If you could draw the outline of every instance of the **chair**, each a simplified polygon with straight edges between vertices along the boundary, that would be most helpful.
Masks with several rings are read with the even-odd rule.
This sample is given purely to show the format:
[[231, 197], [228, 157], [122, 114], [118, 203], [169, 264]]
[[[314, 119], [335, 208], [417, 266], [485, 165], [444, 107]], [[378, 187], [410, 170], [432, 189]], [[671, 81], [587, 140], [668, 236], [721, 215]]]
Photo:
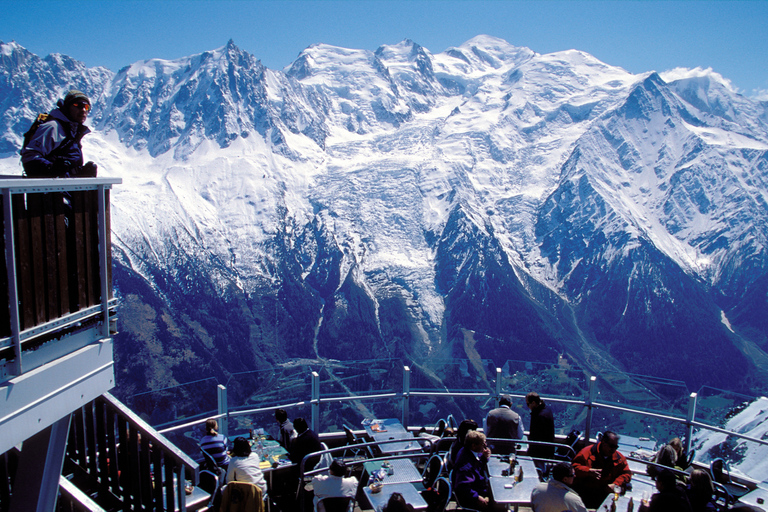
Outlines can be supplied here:
[[727, 489], [721, 484], [717, 482], [713, 482], [714, 490], [714, 500], [715, 506], [718, 512], [720, 511], [727, 510], [736, 502], [736, 498], [730, 495]]
[[[322, 454], [319, 461], [314, 469], [325, 469], [329, 468], [333, 460], [333, 458], [331, 454], [327, 452]], [[327, 444], [323, 442], [320, 442], [322, 450], [328, 450]]]
[[560, 460], [571, 461], [576, 453], [576, 446], [579, 441], [581, 436], [581, 432], [577, 430], [572, 430], [565, 439], [562, 447], [557, 447], [555, 453], [555, 458]]
[[439, 454], [433, 454], [428, 460], [424, 467], [422, 474], [422, 482], [418, 483], [414, 483], [414, 485], [420, 493], [421, 492], [426, 491], [432, 488], [437, 478], [442, 474], [444, 466], [443, 459]]
[[219, 476], [213, 472], [209, 470], [201, 470], [199, 473], [199, 482], [198, 487], [206, 492], [211, 495], [208, 501], [210, 503], [217, 491], [220, 486]]
[[262, 492], [260, 488], [253, 483], [236, 481], [228, 483], [223, 489], [220, 512], [264, 512], [264, 502], [262, 498]]
[[433, 487], [434, 501], [430, 505], [429, 510], [436, 512], [444, 512], [452, 495], [452, 488], [451, 483], [446, 477], [440, 477], [435, 480]]
[[461, 504], [455, 492], [454, 479], [454, 471], [452, 470], [450, 471], [448, 480], [449, 480], [451, 491], [451, 493], [456, 503], [456, 507], [455, 510], [460, 510], [474, 512], [481, 512], [476, 509], [466, 507]]
[[725, 488], [728, 494], [736, 500], [750, 491], [746, 486], [741, 485], [731, 480], [730, 475], [730, 471], [727, 462], [721, 458], [716, 458], [711, 461], [710, 468], [710, 474], [714, 483], [719, 483]]
[[328, 497], [318, 500], [316, 512], [350, 512], [354, 510], [355, 505], [355, 501], [354, 497]]
[[447, 424], [445, 420], [444, 419], [440, 419], [433, 428], [431, 434], [438, 437], [442, 437], [446, 432], [446, 428]]
[[350, 452], [353, 458], [362, 456], [364, 458], [372, 458], [372, 453], [367, 446], [354, 447], [357, 445], [364, 443], [364, 439], [357, 437], [348, 425], [342, 425], [346, 436], [346, 448], [343, 454], [343, 457], [347, 457], [348, 452]]

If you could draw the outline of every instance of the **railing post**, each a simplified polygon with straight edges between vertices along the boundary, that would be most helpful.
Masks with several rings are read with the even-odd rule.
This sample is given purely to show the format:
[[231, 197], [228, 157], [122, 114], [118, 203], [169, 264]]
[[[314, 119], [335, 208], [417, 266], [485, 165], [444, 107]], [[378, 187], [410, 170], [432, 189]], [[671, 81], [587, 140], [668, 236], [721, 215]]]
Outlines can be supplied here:
[[320, 395], [320, 387], [319, 374], [314, 371], [311, 374], [311, 427], [314, 432], [319, 432], [319, 417]]
[[407, 429], [408, 428], [409, 406], [410, 382], [410, 370], [409, 366], [404, 366], [403, 383], [402, 409], [401, 418], [401, 422], [403, 426]]
[[109, 295], [110, 283], [108, 282], [109, 272], [108, 265], [107, 230], [106, 207], [106, 188], [103, 183], [98, 186], [98, 202], [99, 206], [98, 219], [99, 241], [99, 270], [101, 285], [101, 306], [103, 317], [102, 335], [106, 338], [110, 336]]
[[591, 376], [589, 384], [588, 395], [585, 402], [588, 409], [585, 424], [585, 440], [588, 444], [591, 436], [591, 427], [593, 407], [593, 403], [595, 399], [596, 391], [596, 376]]
[[221, 419], [219, 423], [219, 433], [228, 438], [228, 425], [229, 417], [227, 399], [227, 388], [223, 385], [219, 384], [217, 388], [218, 406], [218, 414]]
[[500, 406], [498, 405], [499, 398], [502, 393], [502, 369], [497, 367], [496, 371], [496, 407]]
[[693, 423], [695, 416], [696, 407], [697, 403], [697, 393], [690, 393], [686, 426], [687, 430], [685, 452], [686, 454], [690, 454], [693, 432]]
[[3, 203], [5, 226], [4, 225], [5, 247], [5, 256], [7, 275], [11, 335], [13, 342], [15, 356], [15, 360], [11, 371], [16, 375], [21, 375], [22, 371], [22, 351], [20, 337], [20, 324], [19, 305], [18, 286], [15, 261], [15, 245], [13, 223], [12, 195], [10, 189], [6, 188], [3, 191]]

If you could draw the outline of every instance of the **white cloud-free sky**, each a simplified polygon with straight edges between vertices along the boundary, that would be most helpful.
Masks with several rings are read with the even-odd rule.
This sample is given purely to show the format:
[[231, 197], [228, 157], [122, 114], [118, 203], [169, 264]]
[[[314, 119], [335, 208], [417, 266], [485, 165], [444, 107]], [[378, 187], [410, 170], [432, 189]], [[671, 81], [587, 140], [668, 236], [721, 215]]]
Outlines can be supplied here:
[[305, 47], [317, 43], [371, 50], [409, 38], [436, 54], [480, 34], [500, 37], [517, 46], [526, 46], [541, 54], [570, 49], [587, 51], [606, 63], [637, 73], [654, 70], [660, 72], [678, 67], [711, 68], [730, 80], [746, 96], [768, 91], [768, 1], [618, 1], [546, 0], [538, 1], [484, 0], [97, 0], [1, 0], [0, 41], [15, 41], [42, 58], [52, 52], [68, 55], [90, 66], [105, 66], [115, 71], [137, 61], [153, 58], [174, 59], [219, 48], [231, 39], [242, 49], [256, 56], [270, 69], [281, 69], [290, 64]]

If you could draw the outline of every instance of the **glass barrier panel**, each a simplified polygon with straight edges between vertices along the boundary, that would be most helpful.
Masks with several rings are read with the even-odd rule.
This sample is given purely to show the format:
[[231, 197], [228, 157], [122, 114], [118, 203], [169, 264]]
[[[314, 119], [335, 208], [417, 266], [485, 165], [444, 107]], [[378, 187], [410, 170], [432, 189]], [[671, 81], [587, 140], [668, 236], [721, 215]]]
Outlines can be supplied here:
[[389, 393], [402, 393], [403, 365], [399, 359], [381, 359], [379, 360], [357, 361], [324, 361], [320, 371], [318, 371], [320, 378], [320, 398], [343, 397]]
[[411, 370], [410, 385], [411, 391], [464, 392], [495, 392], [496, 366], [492, 360], [446, 359], [429, 359], [418, 363], [412, 361], [409, 365]]
[[450, 416], [454, 420], [453, 425], [457, 425], [465, 419], [473, 419], [482, 427], [483, 419], [489, 410], [496, 404], [490, 394], [481, 397], [459, 396], [452, 394], [435, 394], [428, 396], [411, 396], [409, 400], [409, 414], [408, 421], [410, 426], [423, 426], [429, 434], [441, 419], [448, 422]]
[[161, 429], [166, 425], [179, 424], [216, 414], [218, 408], [217, 389], [218, 382], [213, 378], [208, 378], [175, 386], [119, 398], [127, 406], [154, 428]]

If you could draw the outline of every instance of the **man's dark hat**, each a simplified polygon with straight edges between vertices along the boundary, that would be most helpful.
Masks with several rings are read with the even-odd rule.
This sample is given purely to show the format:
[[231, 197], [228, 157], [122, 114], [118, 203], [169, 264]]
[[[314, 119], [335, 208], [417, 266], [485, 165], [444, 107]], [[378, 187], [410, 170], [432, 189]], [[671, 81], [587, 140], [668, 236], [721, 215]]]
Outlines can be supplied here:
[[82, 92], [78, 90], [70, 90], [66, 95], [63, 103], [65, 107], [68, 106], [77, 101], [84, 101], [90, 105], [90, 100], [87, 95]]

